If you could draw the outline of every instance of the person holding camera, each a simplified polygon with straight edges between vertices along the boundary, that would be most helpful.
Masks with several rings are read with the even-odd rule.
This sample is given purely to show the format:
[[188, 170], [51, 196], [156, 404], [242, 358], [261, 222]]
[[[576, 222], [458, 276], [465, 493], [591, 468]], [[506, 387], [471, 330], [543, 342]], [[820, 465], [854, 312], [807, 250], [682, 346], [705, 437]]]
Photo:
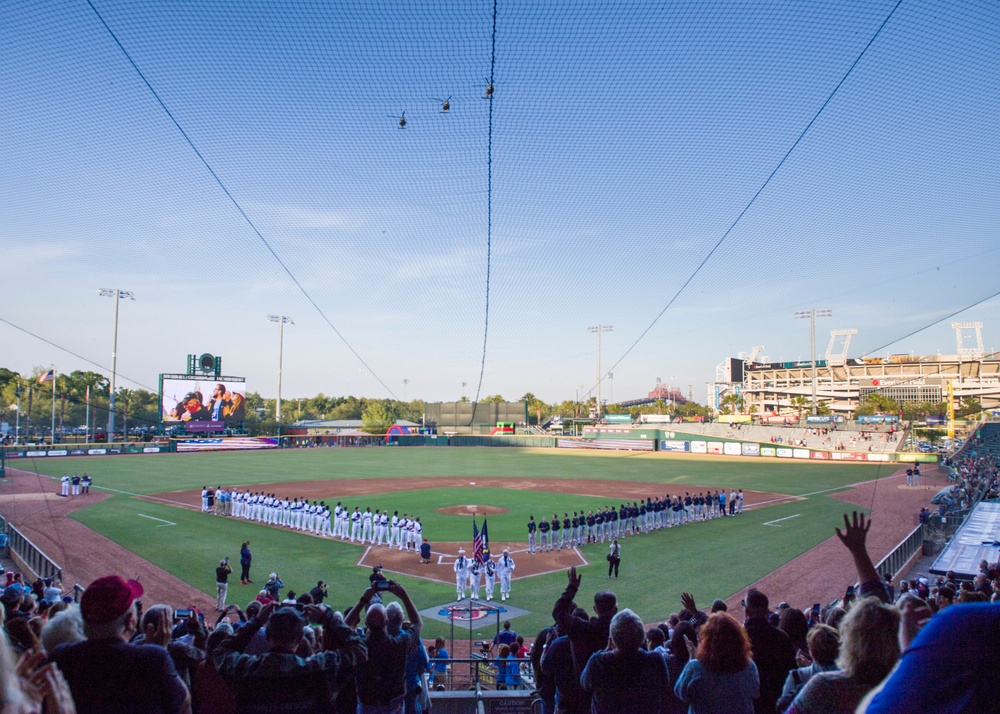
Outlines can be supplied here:
[[[356, 605], [346, 614], [345, 621], [348, 626], [356, 626], [360, 620], [362, 610], [366, 609], [365, 620], [366, 632], [362, 640], [367, 649], [368, 660], [359, 667], [355, 678], [358, 698], [357, 714], [402, 714], [406, 692], [405, 676], [407, 659], [420, 643], [422, 619], [405, 589], [394, 581], [377, 581], [374, 587], [367, 588]], [[398, 631], [390, 627], [390, 619], [386, 607], [373, 601], [377, 593], [394, 595], [402, 602], [410, 627], [403, 625]], [[389, 607], [398, 608], [398, 603], [392, 603]]]
[[[238, 711], [329, 711], [338, 694], [351, 680], [368, 657], [366, 647], [359, 637], [340, 615], [325, 605], [308, 605], [303, 608], [304, 616], [294, 607], [270, 603], [235, 634], [224, 639], [212, 653], [213, 664], [234, 693]], [[307, 621], [323, 626], [325, 650], [305, 657], [297, 655]], [[248, 645], [263, 627], [269, 651], [260, 654], [245, 654]]]
[[226, 600], [228, 592], [228, 577], [233, 571], [229, 563], [229, 558], [225, 557], [216, 569], [217, 599], [216, 612], [224, 612], [226, 608]]
[[607, 558], [609, 563], [609, 567], [607, 579], [611, 579], [613, 571], [614, 580], [618, 580], [620, 561], [621, 563], [621, 547], [617, 539], [614, 539], [611, 545]]

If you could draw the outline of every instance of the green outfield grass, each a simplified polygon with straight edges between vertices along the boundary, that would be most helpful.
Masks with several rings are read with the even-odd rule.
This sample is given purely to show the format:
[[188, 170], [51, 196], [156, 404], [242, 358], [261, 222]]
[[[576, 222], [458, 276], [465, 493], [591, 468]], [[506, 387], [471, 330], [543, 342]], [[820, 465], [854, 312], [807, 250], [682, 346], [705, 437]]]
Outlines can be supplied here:
[[[524, 541], [526, 517], [610, 505], [610, 500], [546, 492], [490, 488], [487, 482], [471, 488], [467, 482], [490, 477], [599, 479], [650, 482], [652, 495], [672, 491], [671, 484], [692, 484], [799, 495], [821, 493], [745, 513], [742, 517], [701, 523], [627, 539], [623, 546], [622, 578], [614, 587], [623, 602], [651, 622], [677, 610], [681, 591], [691, 592], [701, 605], [736, 592], [829, 537], [846, 507], [827, 492], [892, 472], [892, 466], [755, 461], [751, 459], [688, 457], [674, 455], [475, 448], [372, 448], [291, 450], [248, 453], [214, 453], [23, 461], [17, 468], [35, 467], [56, 478], [66, 471], [86, 470], [95, 477], [95, 488], [110, 489], [114, 497], [74, 512], [75, 519], [210, 595], [214, 594], [214, 567], [224, 555], [236, 561], [241, 541], [253, 541], [255, 583], [262, 583], [270, 570], [277, 570], [292, 589], [302, 592], [322, 578], [330, 583], [334, 606], [348, 606], [367, 585], [368, 570], [354, 565], [361, 553], [360, 547], [141, 500], [132, 496], [220, 485], [330, 480], [329, 501], [420, 514], [430, 541], [471, 541], [470, 518], [436, 513], [437, 508], [475, 503], [506, 508], [511, 512], [488, 517], [493, 541]], [[514, 582], [512, 604], [532, 612], [516, 620], [516, 629], [530, 635], [549, 623], [551, 606], [565, 586], [565, 574], [557, 573]], [[340, 479], [421, 477], [455, 477], [455, 488], [423, 489], [362, 497], [338, 498]], [[581, 548], [593, 565], [582, 568], [581, 604], [589, 604], [594, 591], [606, 587], [605, 545]], [[454, 594], [453, 585], [400, 576], [420, 608], [447, 602]], [[232, 599], [251, 600], [252, 586], [232, 585]], [[428, 621], [427, 635], [447, 635], [448, 626]], [[777, 528], [762, 523], [791, 516]]]

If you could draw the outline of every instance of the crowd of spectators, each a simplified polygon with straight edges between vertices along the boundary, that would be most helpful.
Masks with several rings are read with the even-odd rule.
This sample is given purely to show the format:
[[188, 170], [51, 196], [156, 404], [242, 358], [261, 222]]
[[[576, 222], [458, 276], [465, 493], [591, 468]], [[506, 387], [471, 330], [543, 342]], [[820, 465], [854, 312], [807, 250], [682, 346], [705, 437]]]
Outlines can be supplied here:
[[[899, 594], [875, 569], [865, 547], [870, 521], [854, 513], [836, 533], [853, 558], [859, 584], [835, 604], [799, 609], [783, 602], [774, 607], [766, 593], [751, 588], [744, 597], [742, 622], [731, 615], [725, 601], [717, 600], [705, 612], [684, 592], [675, 615], [650, 627], [609, 590], [594, 594], [591, 615], [576, 601], [583, 577], [570, 567], [566, 589], [552, 607], [553, 624], [539, 633], [530, 651], [508, 626], [497, 640], [500, 687], [523, 687], [520, 657], [527, 655], [536, 693], [545, 714], [659, 714], [717, 712], [752, 713], [868, 712], [987, 711], [995, 709], [992, 680], [1000, 654], [1000, 564], [982, 561], [975, 581], [900, 582]], [[321, 581], [312, 593], [240, 607], [230, 606], [208, 619], [193, 608], [179, 611], [164, 603], [141, 608], [142, 584], [111, 574], [89, 584], [78, 604], [62, 596], [58, 583], [40, 581], [29, 587], [12, 574], [0, 597], [6, 643], [0, 643], [0, 697], [4, 712], [352, 712], [378, 714], [421, 712], [429, 706], [429, 690], [444, 683], [449, 655], [440, 637], [428, 650], [421, 639], [422, 618], [406, 590], [396, 582], [369, 588], [341, 614], [322, 602], [327, 593]]]

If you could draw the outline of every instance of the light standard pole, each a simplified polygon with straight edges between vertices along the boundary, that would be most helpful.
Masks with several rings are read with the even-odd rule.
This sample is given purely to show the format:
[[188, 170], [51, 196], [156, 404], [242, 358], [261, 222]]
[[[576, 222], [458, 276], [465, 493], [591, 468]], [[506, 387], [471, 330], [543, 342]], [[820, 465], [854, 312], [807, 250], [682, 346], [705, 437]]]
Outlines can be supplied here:
[[809, 318], [810, 322], [811, 352], [811, 412], [814, 417], [817, 413], [817, 373], [816, 358], [815, 335], [815, 321], [817, 317], [832, 317], [832, 311], [829, 309], [819, 309], [813, 308], [807, 311], [798, 311], [793, 314], [796, 319], [802, 319]]
[[609, 403], [614, 405], [613, 394], [613, 373], [609, 371], [608, 375], [609, 381]]
[[109, 443], [114, 441], [115, 427], [115, 403], [117, 346], [118, 332], [119, 300], [135, 300], [135, 292], [117, 289], [101, 288], [98, 296], [113, 298], [115, 302], [114, 319], [114, 330], [112, 360], [112, 370], [109, 399], [108, 432]]
[[586, 331], [597, 334], [597, 408], [596, 412], [597, 416], [597, 421], [600, 421], [601, 415], [601, 395], [600, 391], [602, 378], [601, 373], [601, 332], [609, 332], [613, 330], [613, 326], [609, 325], [602, 325], [589, 326]]
[[282, 374], [283, 350], [283, 328], [285, 323], [294, 325], [294, 320], [290, 317], [282, 315], [269, 315], [268, 320], [279, 324], [279, 349], [278, 372], [277, 394], [276, 407], [276, 417], [278, 436], [281, 437], [281, 396]]

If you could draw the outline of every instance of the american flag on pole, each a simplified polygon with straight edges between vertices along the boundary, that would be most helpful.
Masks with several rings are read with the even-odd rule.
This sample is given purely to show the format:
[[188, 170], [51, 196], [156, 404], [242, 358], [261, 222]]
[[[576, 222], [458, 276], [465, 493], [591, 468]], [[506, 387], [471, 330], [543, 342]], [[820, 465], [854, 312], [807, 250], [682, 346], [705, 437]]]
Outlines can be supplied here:
[[46, 373], [39, 377], [38, 382], [39, 384], [43, 384], [55, 380], [55, 372], [53, 368], [46, 372]]
[[474, 516], [473, 523], [473, 553], [475, 562], [481, 564], [485, 561], [483, 553], [484, 543], [483, 536], [477, 527]]

